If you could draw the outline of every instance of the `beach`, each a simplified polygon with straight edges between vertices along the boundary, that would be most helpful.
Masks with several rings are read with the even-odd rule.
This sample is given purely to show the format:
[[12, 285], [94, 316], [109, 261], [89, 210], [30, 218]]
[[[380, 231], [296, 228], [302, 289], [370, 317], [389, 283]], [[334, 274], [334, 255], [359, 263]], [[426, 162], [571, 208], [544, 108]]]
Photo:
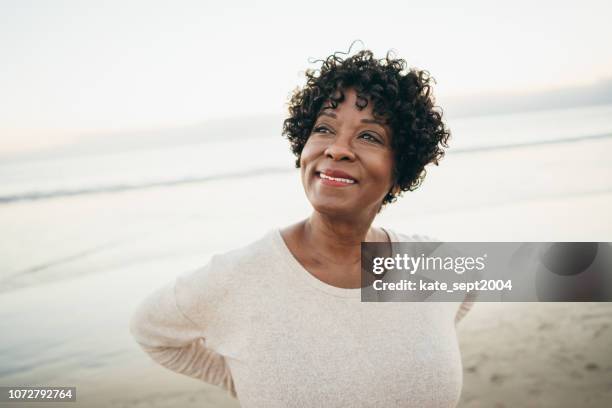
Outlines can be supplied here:
[[[204, 265], [212, 255], [248, 244], [273, 229], [308, 217], [310, 209], [287, 148], [284, 167], [277, 163], [274, 171], [165, 186], [157, 186], [8, 202], [0, 205], [1, 251], [0, 300], [0, 386], [77, 386], [77, 407], [239, 407], [238, 402], [216, 387], [171, 372], [151, 361], [131, 338], [127, 325], [134, 309], [143, 297], [180, 273]], [[612, 241], [612, 137], [595, 137], [480, 149], [450, 151], [437, 167], [430, 167], [423, 186], [384, 209], [374, 223], [407, 234], [418, 233], [446, 241]], [[459, 407], [606, 407], [612, 402], [612, 303], [478, 303], [457, 327], [464, 365], [464, 387]], [[38, 406], [33, 403], [0, 404], [4, 406]]]

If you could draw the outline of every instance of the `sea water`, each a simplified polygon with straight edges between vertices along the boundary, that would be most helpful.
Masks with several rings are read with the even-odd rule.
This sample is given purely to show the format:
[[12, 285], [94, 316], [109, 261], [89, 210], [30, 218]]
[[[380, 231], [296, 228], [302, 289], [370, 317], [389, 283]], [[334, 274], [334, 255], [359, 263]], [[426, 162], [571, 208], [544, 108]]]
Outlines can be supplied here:
[[[201, 137], [189, 139], [191, 143], [172, 145], [172, 134], [161, 144], [159, 139], [117, 137], [97, 152], [67, 154], [60, 149], [39, 153], [34, 158], [3, 156], [0, 161], [0, 203], [105, 192], [111, 192], [203, 182], [217, 179], [248, 177], [254, 175], [292, 171], [295, 159], [290, 153], [287, 140], [280, 133], [282, 118], [270, 117], [265, 122], [245, 118], [242, 134], [226, 134], [226, 141], [217, 128], [213, 139], [203, 126]], [[447, 123], [452, 132], [449, 154], [458, 154], [476, 151], [577, 140], [612, 137], [612, 105], [599, 106], [448, 119]], [[253, 127], [249, 128], [249, 121], [253, 121]], [[227, 126], [234, 132], [236, 127]]]

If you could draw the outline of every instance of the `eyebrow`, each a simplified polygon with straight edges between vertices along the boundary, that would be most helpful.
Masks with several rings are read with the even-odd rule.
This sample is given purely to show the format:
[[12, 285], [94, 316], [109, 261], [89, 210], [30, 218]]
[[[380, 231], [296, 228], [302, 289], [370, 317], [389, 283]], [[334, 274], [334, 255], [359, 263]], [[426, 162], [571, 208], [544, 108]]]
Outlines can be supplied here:
[[[337, 118], [337, 115], [335, 113], [326, 111], [327, 110], [322, 110], [319, 114], [318, 116], [325, 115], [325, 116], [329, 116], [333, 118]], [[328, 109], [330, 108], [325, 108]]]
[[[375, 124], [379, 125], [383, 128], [385, 124], [383, 122], [373, 119], [369, 119], [365, 118], [360, 120], [362, 123]], [[318, 116], [325, 115], [336, 119], [337, 117], [336, 113], [325, 111], [327, 110], [322, 110], [319, 114]]]
[[364, 123], [376, 124], [382, 126], [380, 127], [384, 127], [385, 126], [383, 122], [373, 119], [362, 119], [361, 122]]

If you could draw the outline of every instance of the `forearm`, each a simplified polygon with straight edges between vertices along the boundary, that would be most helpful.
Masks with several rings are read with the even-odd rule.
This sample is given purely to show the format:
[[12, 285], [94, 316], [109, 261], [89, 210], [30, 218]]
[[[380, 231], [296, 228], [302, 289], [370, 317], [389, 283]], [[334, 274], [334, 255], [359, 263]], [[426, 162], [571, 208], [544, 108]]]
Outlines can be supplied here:
[[224, 356], [212, 350], [205, 347], [204, 339], [197, 339], [191, 344], [181, 347], [152, 347], [140, 344], [141, 348], [156, 362], [164, 367], [173, 371], [223, 388], [229, 392], [232, 396], [236, 397], [236, 394], [232, 377]]
[[189, 376], [214, 385], [222, 387], [235, 396], [233, 381], [225, 359], [222, 355], [206, 347], [206, 343], [204, 330], [187, 316], [177, 305], [175, 281], [163, 286], [152, 293], [139, 304], [130, 320], [130, 331], [138, 344], [155, 362], [175, 372]]

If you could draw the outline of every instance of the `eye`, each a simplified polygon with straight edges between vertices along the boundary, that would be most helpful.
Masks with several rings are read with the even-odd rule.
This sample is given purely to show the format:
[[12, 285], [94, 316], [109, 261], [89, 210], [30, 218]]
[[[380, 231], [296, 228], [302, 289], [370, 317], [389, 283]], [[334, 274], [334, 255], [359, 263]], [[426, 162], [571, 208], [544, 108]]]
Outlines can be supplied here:
[[364, 133], [360, 135], [360, 138], [362, 138], [365, 140], [375, 143], [382, 144], [382, 142], [379, 137], [376, 136], [372, 133], [367, 132], [369, 133]]
[[318, 125], [313, 128], [313, 133], [329, 133], [332, 131], [326, 126], [322, 125]]

